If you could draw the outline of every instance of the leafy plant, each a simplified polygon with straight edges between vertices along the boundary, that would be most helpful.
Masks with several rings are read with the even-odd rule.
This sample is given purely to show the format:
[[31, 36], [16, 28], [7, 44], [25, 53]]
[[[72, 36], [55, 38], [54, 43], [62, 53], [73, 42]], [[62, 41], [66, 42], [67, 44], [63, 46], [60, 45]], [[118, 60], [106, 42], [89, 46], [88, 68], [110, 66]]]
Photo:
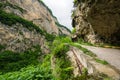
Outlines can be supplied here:
[[76, 28], [73, 28], [72, 33], [73, 34], [77, 33], [76, 32]]
[[38, 63], [38, 56], [42, 55], [41, 50], [41, 49], [34, 48], [34, 51], [30, 50], [28, 50], [23, 53], [17, 53], [10, 51], [6, 50], [8, 51], [4, 51], [0, 53], [0, 72], [4, 73], [12, 71], [17, 71], [22, 68], [32, 64], [33, 65], [39, 64]]
[[0, 51], [6, 47], [0, 44]]

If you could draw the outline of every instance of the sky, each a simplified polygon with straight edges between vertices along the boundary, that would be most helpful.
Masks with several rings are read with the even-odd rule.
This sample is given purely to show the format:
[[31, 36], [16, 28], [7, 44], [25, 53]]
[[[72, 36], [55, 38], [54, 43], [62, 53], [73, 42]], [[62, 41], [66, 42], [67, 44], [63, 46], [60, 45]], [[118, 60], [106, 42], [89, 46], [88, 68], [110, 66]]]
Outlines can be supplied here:
[[59, 22], [63, 25], [67, 27], [71, 30], [72, 30], [72, 26], [71, 23], [72, 19], [71, 21], [71, 13], [72, 15], [71, 11], [73, 10], [73, 0], [42, 0], [52, 11], [53, 13], [57, 18]]

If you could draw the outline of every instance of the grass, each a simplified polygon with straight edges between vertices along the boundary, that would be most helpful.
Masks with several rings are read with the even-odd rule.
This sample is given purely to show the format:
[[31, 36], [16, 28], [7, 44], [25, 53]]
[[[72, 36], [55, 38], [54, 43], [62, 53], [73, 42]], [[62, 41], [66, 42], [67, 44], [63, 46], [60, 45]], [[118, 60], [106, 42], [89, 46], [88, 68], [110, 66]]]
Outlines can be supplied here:
[[87, 49], [82, 47], [81, 46], [74, 43], [71, 44], [71, 45], [78, 48], [83, 51], [83, 53], [92, 57], [96, 57], [96, 55]]
[[95, 61], [104, 65], [110, 64], [107, 62], [107, 61], [96, 58], [95, 57]]
[[77, 45], [73, 43], [71, 45], [76, 47], [83, 51], [83, 53], [92, 57], [93, 57], [93, 58], [95, 61], [104, 65], [107, 65], [109, 63], [107, 61], [96, 58], [98, 56], [96, 55], [92, 52], [87, 49], [80, 46], [81, 45]]

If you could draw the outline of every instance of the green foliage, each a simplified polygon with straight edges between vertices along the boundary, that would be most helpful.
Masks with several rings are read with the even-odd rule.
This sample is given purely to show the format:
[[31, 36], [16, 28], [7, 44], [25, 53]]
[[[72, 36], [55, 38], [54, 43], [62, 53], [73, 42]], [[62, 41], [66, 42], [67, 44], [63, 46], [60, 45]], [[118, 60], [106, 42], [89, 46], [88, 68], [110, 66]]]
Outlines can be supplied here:
[[88, 71], [85, 67], [82, 71], [83, 72], [82, 75], [78, 76], [72, 79], [75, 80], [88, 80]]
[[107, 61], [96, 58], [95, 57], [95, 61], [102, 64], [107, 65], [109, 63]]
[[3, 7], [9, 6], [15, 9], [17, 9], [21, 11], [22, 12], [26, 11], [20, 7], [16, 5], [14, 5], [8, 2], [8, 1], [4, 3], [0, 2], [0, 8], [5, 8]]
[[22, 68], [23, 67], [25, 67], [32, 64], [33, 65], [39, 64], [38, 63], [38, 56], [42, 55], [41, 51], [39, 47], [35, 48], [37, 47], [34, 47], [34, 51], [30, 50], [28, 50], [23, 53], [17, 53], [10, 51], [7, 50], [7, 51], [0, 52], [0, 72], [4, 73], [12, 71], [16, 71]]
[[55, 24], [59, 27], [63, 27], [64, 28], [71, 33], [71, 32], [68, 28], [63, 25], [62, 26], [59, 22], [55, 22]]
[[77, 33], [76, 32], [76, 28], [73, 28], [72, 33], [73, 34]]
[[35, 30], [42, 35], [44, 35], [47, 40], [49, 41], [53, 41], [55, 37], [54, 35], [50, 34], [45, 31], [42, 30], [37, 26], [31, 22], [24, 19], [20, 17], [10, 13], [8, 13], [4, 12], [6, 11], [0, 10], [0, 22], [7, 25], [11, 26], [17, 23], [19, 23], [23, 25], [25, 27], [30, 30], [30, 31]]
[[73, 73], [73, 68], [71, 67], [71, 63], [69, 59], [66, 54], [67, 52], [68, 50], [69, 52], [69, 47], [68, 43], [71, 43], [72, 42], [70, 38], [68, 37], [63, 38], [65, 37], [57, 37], [54, 41], [52, 47], [52, 55], [53, 53], [52, 58], [55, 58], [55, 68], [53, 70], [53, 75], [55, 76], [55, 80], [69, 80], [72, 76], [73, 78], [73, 74], [72, 71]]
[[51, 63], [46, 63], [45, 65], [43, 62], [43, 64], [35, 66], [28, 66], [27, 68], [23, 68], [19, 71], [15, 72], [11, 72], [3, 75], [0, 75], [0, 79], [3, 80], [53, 80], [53, 78], [51, 74], [50, 68], [49, 64]]
[[83, 38], [79, 38], [77, 42], [78, 43], [83, 45], [87, 45], [92, 46], [94, 45], [90, 43], [85, 41]]
[[[74, 0], [73, 3], [74, 3], [74, 7], [77, 7], [79, 0]], [[80, 1], [81, 1], [82, 0], [80, 0]]]
[[53, 18], [57, 19], [53, 14], [50, 8], [47, 6], [46, 5], [42, 0], [38, 0], [45, 8], [46, 6], [46, 8], [50, 13]]
[[52, 42], [55, 38], [57, 36], [47, 33], [46, 31], [45, 36], [45, 37], [47, 41], [51, 41]]
[[6, 47], [0, 44], [0, 51]]
[[0, 9], [3, 5], [0, 1]]
[[41, 34], [45, 33], [37, 26], [31, 22], [24, 19], [20, 17], [10, 13], [6, 13], [5, 11], [1, 10], [0, 11], [0, 22], [7, 25], [11, 26], [17, 23], [21, 23], [22, 25], [30, 30], [33, 30], [34, 29]]
[[83, 54], [84, 52], [87, 56], [88, 55], [92, 57], [96, 57], [96, 55], [87, 49], [82, 47], [77, 43], [72, 43], [71, 45], [76, 47], [83, 51]]

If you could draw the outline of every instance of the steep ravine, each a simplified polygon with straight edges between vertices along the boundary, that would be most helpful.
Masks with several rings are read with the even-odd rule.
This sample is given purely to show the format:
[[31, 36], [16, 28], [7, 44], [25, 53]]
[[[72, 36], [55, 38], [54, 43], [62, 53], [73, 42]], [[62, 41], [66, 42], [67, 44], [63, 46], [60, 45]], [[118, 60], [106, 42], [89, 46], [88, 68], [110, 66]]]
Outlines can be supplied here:
[[[83, 38], [84, 40], [92, 43], [107, 42], [107, 41], [111, 43], [114, 42], [119, 43], [119, 39], [117, 34], [119, 33], [119, 29], [114, 26], [111, 27], [117, 30], [116, 32], [108, 32], [108, 24], [106, 28], [104, 33], [104, 28], [100, 28], [102, 26], [105, 27], [105, 25], [102, 25], [98, 22], [100, 26], [96, 26], [97, 24], [92, 24], [96, 21], [91, 14], [94, 13], [94, 8], [99, 10], [97, 5], [97, 1], [99, 2], [100, 12], [102, 7], [103, 9], [102, 3], [107, 2], [104, 4], [108, 4], [107, 8], [105, 6], [105, 10], [109, 7], [110, 9], [113, 8], [114, 3], [116, 4], [117, 4], [117, 0], [116, 1], [112, 0], [110, 2], [108, 5], [109, 0], [106, 1], [102, 0], [101, 1], [97, 0], [75, 0], [75, 10], [73, 16], [72, 14], [73, 20], [73, 27], [75, 27], [74, 32], [76, 37], [73, 39], [71, 39], [71, 34], [69, 30], [58, 22], [56, 17], [52, 14], [51, 10], [40, 0], [0, 0], [0, 80], [118, 80], [120, 79], [120, 75], [119, 71], [118, 71], [112, 67], [105, 61], [98, 58], [95, 54], [83, 47], [82, 47], [80, 43], [74, 42], [72, 42], [77, 40], [75, 39]], [[105, 21], [101, 21], [102, 24], [108, 20], [106, 17], [109, 14], [104, 15], [105, 19], [106, 18]], [[115, 33], [115, 36], [109, 37], [114, 33]], [[102, 17], [100, 16], [98, 20], [100, 19], [104, 17], [102, 15]], [[97, 17], [100, 13], [96, 13]], [[115, 38], [112, 41], [111, 38]], [[119, 5], [115, 5], [118, 7]], [[117, 24], [116, 20], [115, 23]], [[100, 31], [102, 30], [103, 32]]]

